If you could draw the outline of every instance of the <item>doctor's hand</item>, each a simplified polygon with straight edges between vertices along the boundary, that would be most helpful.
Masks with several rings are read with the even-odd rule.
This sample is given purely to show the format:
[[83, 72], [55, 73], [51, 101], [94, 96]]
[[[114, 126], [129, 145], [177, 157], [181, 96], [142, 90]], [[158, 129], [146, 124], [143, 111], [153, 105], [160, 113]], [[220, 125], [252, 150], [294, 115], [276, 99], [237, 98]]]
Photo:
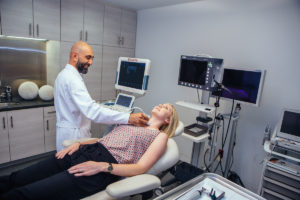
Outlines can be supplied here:
[[143, 113], [132, 113], [134, 114], [130, 114], [129, 120], [128, 123], [131, 124], [138, 126], [146, 126], [148, 121], [149, 121], [149, 117]]
[[76, 151], [79, 149], [80, 145], [80, 144], [81, 143], [77, 142], [60, 151], [56, 153], [55, 157], [58, 159], [60, 159], [64, 158], [64, 157], [66, 154], [71, 155]]
[[70, 174], [74, 174], [74, 176], [89, 176], [94, 175], [101, 172], [106, 172], [107, 166], [108, 168], [108, 163], [104, 162], [87, 161], [82, 163], [81, 163], [74, 166], [68, 169], [68, 171]]

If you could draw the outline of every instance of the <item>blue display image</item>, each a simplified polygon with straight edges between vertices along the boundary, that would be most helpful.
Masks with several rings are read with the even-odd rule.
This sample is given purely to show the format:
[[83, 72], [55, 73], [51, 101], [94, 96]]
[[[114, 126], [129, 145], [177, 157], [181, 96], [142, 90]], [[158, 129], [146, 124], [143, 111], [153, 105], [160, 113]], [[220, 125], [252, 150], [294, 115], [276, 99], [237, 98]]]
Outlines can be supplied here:
[[[229, 89], [232, 93], [227, 92], [229, 91], [223, 90], [219, 96], [227, 98], [241, 101], [255, 104], [257, 100], [258, 96], [261, 77], [262, 76], [261, 72], [257, 71], [248, 71], [240, 70], [228, 69], [224, 69], [224, 72], [222, 84]], [[218, 96], [217, 92], [213, 92], [213, 95]]]
[[128, 62], [122, 61], [121, 64], [120, 69], [120, 73], [119, 77], [118, 84], [124, 86], [138, 89], [142, 89], [143, 85], [144, 75], [145, 67], [145, 63]]
[[131, 103], [132, 99], [132, 98], [127, 96], [119, 95], [119, 97], [116, 103], [118, 105], [124, 106], [125, 107], [129, 107]]

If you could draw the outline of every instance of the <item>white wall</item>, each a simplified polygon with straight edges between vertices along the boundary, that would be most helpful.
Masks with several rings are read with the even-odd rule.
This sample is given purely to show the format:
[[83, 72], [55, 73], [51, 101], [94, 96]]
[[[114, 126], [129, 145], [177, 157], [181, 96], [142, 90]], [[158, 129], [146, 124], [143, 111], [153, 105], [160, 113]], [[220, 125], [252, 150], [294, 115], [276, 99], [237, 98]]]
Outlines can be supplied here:
[[[300, 52], [300, 1], [296, 0], [207, 0], [198, 2], [139, 11], [138, 17], [136, 57], [149, 58], [152, 62], [149, 89], [145, 97], [138, 99], [136, 104], [142, 107], [149, 113], [154, 105], [165, 102], [174, 103], [178, 100], [197, 100], [196, 90], [177, 85], [180, 55], [194, 55], [204, 53], [217, 57], [224, 58], [224, 64], [228, 66], [265, 69], [267, 70], [260, 107], [242, 106], [241, 115], [237, 130], [237, 144], [235, 150], [233, 170], [240, 175], [247, 188], [256, 191], [258, 186], [262, 167], [261, 162], [265, 155], [261, 144], [265, 127], [267, 123], [275, 124], [279, 118], [280, 110], [284, 107], [300, 109], [300, 77], [300, 66], [299, 62]], [[177, 107], [181, 119], [186, 125], [193, 122], [196, 113]], [[229, 110], [231, 103], [225, 103], [227, 106], [225, 110]]]

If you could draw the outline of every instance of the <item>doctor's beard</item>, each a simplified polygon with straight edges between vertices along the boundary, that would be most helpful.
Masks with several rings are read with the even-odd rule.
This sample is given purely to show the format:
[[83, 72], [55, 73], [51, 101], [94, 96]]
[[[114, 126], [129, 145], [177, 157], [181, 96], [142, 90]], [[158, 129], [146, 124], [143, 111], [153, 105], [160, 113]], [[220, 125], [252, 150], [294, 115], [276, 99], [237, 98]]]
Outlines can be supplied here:
[[85, 63], [81, 63], [78, 59], [77, 65], [76, 63], [77, 70], [78, 68], [79, 73], [86, 74], [87, 74], [88, 70], [89, 69], [85, 69], [84, 66], [85, 65], [87, 64]]

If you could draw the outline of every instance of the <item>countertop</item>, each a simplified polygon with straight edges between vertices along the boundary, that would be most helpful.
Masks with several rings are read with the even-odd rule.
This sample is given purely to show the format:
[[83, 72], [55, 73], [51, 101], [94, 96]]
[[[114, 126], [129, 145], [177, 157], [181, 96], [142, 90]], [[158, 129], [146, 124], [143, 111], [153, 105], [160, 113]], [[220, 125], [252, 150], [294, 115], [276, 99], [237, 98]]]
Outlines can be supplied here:
[[14, 99], [10, 102], [1, 102], [0, 105], [0, 112], [3, 111], [17, 110], [24, 109], [32, 108], [43, 107], [52, 106], [54, 105], [54, 101], [44, 101], [40, 99], [28, 100], [18, 99]]

